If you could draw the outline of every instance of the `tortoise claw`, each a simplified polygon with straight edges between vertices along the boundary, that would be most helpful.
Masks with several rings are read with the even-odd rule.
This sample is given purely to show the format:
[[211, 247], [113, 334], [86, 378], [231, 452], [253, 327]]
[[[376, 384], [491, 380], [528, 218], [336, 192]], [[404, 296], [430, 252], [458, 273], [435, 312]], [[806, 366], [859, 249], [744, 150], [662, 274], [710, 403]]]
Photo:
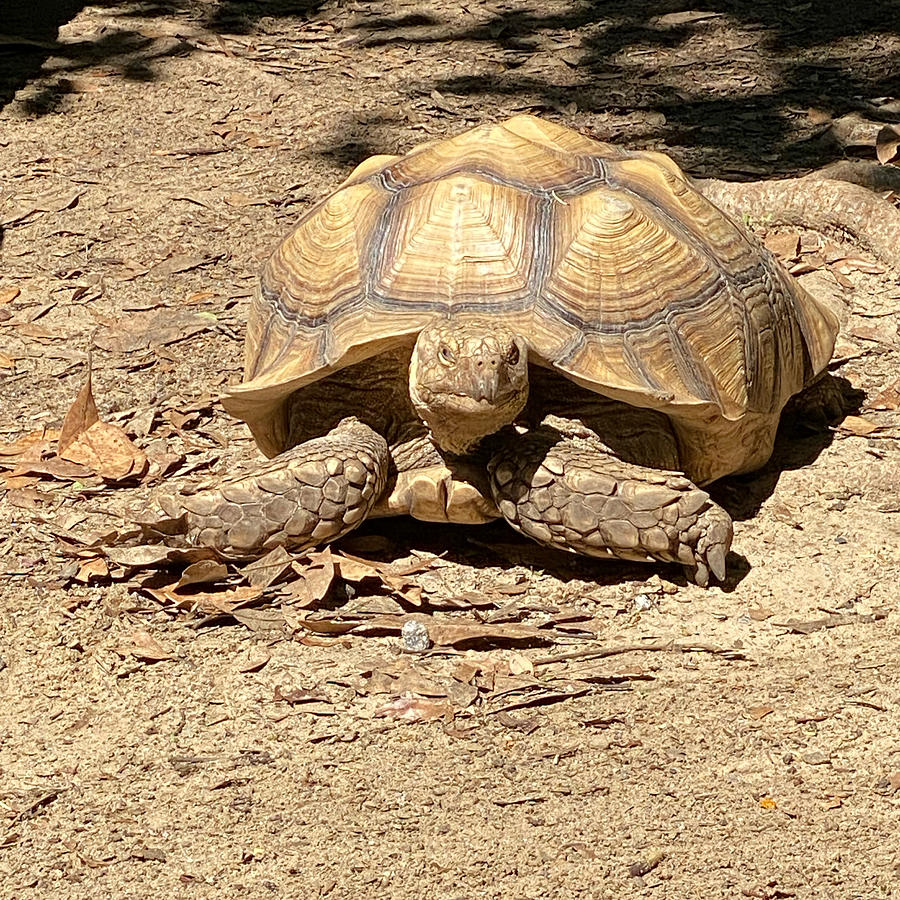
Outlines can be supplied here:
[[700, 532], [693, 550], [694, 564], [688, 567], [691, 578], [701, 587], [708, 587], [710, 574], [720, 583], [726, 576], [726, 557], [731, 545], [733, 534], [733, 528], [731, 520], [727, 513], [718, 505], [710, 503], [709, 507], [700, 514], [695, 527], [699, 528]]

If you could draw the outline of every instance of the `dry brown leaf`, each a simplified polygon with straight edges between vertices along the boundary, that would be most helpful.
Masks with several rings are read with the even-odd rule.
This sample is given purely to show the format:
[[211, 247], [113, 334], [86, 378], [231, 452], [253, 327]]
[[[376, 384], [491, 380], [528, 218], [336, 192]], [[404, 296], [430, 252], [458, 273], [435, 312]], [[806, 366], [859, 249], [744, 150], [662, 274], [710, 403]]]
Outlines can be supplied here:
[[279, 545], [263, 557], [243, 567], [242, 573], [251, 586], [262, 588], [267, 588], [281, 579], [291, 570], [293, 559], [283, 546]]
[[66, 450], [60, 454], [60, 458], [83, 464], [106, 480], [119, 481], [143, 475], [148, 465], [147, 457], [130, 439], [121, 427], [104, 422], [95, 422], [90, 428], [70, 443]]
[[886, 271], [884, 267], [870, 260], [854, 256], [850, 257], [844, 256], [832, 261], [831, 266], [832, 270], [845, 275], [855, 271], [858, 271], [869, 274], [882, 274]]
[[19, 296], [21, 292], [18, 287], [11, 286], [0, 290], [0, 306], [6, 305]]
[[15, 324], [15, 331], [19, 336], [44, 343], [60, 338], [62, 336], [42, 325], [32, 322]]
[[430, 625], [428, 631], [434, 646], [453, 646], [483, 640], [518, 641], [545, 638], [547, 634], [532, 626], [517, 624], [494, 625], [471, 623], [455, 623], [443, 622]]
[[775, 711], [772, 706], [761, 705], [750, 707], [747, 711], [748, 717], [755, 720], [761, 719]]
[[9, 490], [5, 497], [5, 501], [14, 507], [22, 509], [35, 509], [44, 501], [50, 499], [50, 495], [31, 487], [26, 487], [17, 489]]
[[399, 674], [392, 685], [393, 691], [405, 696], [414, 694], [434, 698], [441, 698], [446, 697], [448, 693], [447, 688], [410, 667]]
[[879, 131], [876, 137], [876, 154], [878, 161], [882, 164], [896, 163], [900, 154], [900, 129], [893, 125], [886, 124]]
[[206, 290], [193, 293], [184, 300], [184, 305], [192, 305], [204, 302], [217, 296], [217, 295], [214, 291]]
[[324, 694], [297, 688], [291, 689], [286, 691], [280, 686], [276, 686], [274, 690], [274, 694], [273, 698], [275, 702], [285, 702], [292, 706], [296, 705], [312, 703], [322, 703], [333, 705], [333, 702]]
[[479, 662], [471, 660], [461, 660], [453, 670], [452, 675], [456, 680], [466, 684], [471, 684], [474, 679], [483, 669], [483, 665]]
[[214, 314], [187, 309], [165, 309], [138, 312], [110, 322], [98, 330], [93, 339], [94, 345], [109, 352], [122, 353], [131, 353], [151, 346], [160, 347], [186, 339], [194, 335], [214, 328], [217, 320]]
[[479, 695], [479, 691], [476, 687], [456, 681], [453, 681], [447, 688], [447, 697], [455, 708], [465, 709], [474, 703]]
[[858, 436], [868, 436], [882, 427], [870, 420], [860, 416], [848, 415], [843, 420], [838, 427], [839, 430], [847, 434]]
[[228, 574], [227, 566], [213, 559], [204, 559], [190, 564], [183, 572], [174, 589], [175, 591], [179, 591], [186, 587], [191, 585], [213, 583], [224, 580]]
[[252, 197], [240, 192], [233, 192], [225, 196], [225, 202], [230, 206], [238, 208], [242, 208], [251, 206], [266, 205], [267, 201], [259, 198]]
[[811, 255], [794, 264], [789, 267], [788, 271], [795, 277], [819, 270], [825, 265], [823, 258]]
[[761, 606], [759, 607], [753, 607], [749, 609], [749, 616], [754, 621], [764, 621], [770, 618], [774, 615], [774, 611], [770, 609]]
[[202, 559], [211, 559], [215, 557], [214, 551], [204, 548], [189, 548], [185, 549], [170, 547], [158, 544], [143, 545], [120, 547], [112, 546], [102, 548], [106, 557], [118, 565], [128, 568], [153, 568], [167, 563], [192, 562]]
[[407, 722], [430, 721], [452, 717], [452, 708], [447, 701], [440, 702], [413, 697], [398, 697], [376, 710], [373, 716], [391, 718]]
[[475, 592], [465, 592], [460, 594], [450, 595], [429, 595], [428, 604], [431, 609], [461, 610], [496, 607], [499, 605], [498, 598]]
[[[363, 622], [358, 618], [343, 619], [339, 618], [321, 618], [307, 617], [297, 621], [299, 627], [318, 634], [329, 635], [344, 635], [361, 626]], [[399, 625], [396, 630], [399, 634]]]
[[185, 254], [175, 254], [152, 267], [151, 274], [162, 277], [167, 277], [171, 275], [188, 271], [216, 262], [221, 257], [217, 256], [204, 256]]
[[108, 352], [125, 354], [148, 348], [150, 340], [149, 328], [139, 327], [137, 322], [127, 324], [123, 323], [102, 326], [93, 336], [93, 345]]
[[857, 111], [853, 111], [833, 120], [830, 131], [834, 139], [845, 148], [871, 148], [875, 146], [880, 123], [869, 118]]
[[900, 406], [900, 380], [896, 380], [891, 384], [886, 387], [868, 404], [869, 408], [885, 410], [897, 410]]
[[289, 584], [289, 589], [292, 596], [288, 603], [293, 607], [308, 608], [316, 606], [327, 596], [334, 579], [336, 570], [334, 558], [330, 546], [321, 551], [308, 554], [304, 560], [299, 560], [292, 563], [292, 568], [299, 578]]
[[32, 475], [45, 476], [59, 480], [76, 480], [89, 477], [93, 474], [92, 470], [80, 464], [62, 459], [57, 456], [50, 459], [33, 461], [23, 460], [18, 464], [12, 474], [16, 476], [25, 475]]
[[165, 648], [146, 630], [136, 630], [129, 636], [131, 642], [115, 648], [116, 652], [123, 656], [129, 655], [151, 662], [173, 659], [175, 654]]
[[416, 607], [422, 605], [422, 588], [408, 577], [432, 566], [438, 557], [434, 557], [424, 560], [418, 560], [408, 565], [399, 567], [390, 563], [381, 563], [343, 553], [335, 557], [335, 563], [342, 579], [354, 583], [359, 583], [367, 579], [380, 580], [384, 586], [399, 598]]
[[254, 149], [275, 148], [279, 148], [283, 145], [279, 139], [266, 139], [254, 132], [249, 132], [244, 135], [246, 140], [247, 146]]
[[522, 653], [510, 652], [507, 659], [508, 668], [510, 675], [525, 675], [534, 676], [534, 665], [531, 659]]
[[853, 282], [839, 271], [835, 270], [832, 266], [829, 266], [829, 270], [838, 284], [845, 289], [853, 289], [854, 286]]
[[115, 481], [142, 475], [147, 470], [148, 460], [144, 452], [134, 444], [121, 427], [100, 420], [92, 392], [92, 380], [91, 361], [89, 356], [86, 381], [66, 415], [59, 437], [57, 452], [60, 458], [72, 462], [82, 464], [105, 479]]
[[893, 339], [894, 329], [888, 330], [887, 323], [883, 322], [877, 325], [869, 324], [865, 323], [854, 326], [848, 330], [848, 334], [852, 337], [862, 340], [871, 341], [881, 343], [891, 343]]
[[231, 615], [243, 624], [247, 624], [241, 616], [265, 615], [271, 619], [279, 621], [277, 627], [284, 623], [279, 610], [265, 609], [256, 610], [243, 608], [256, 601], [263, 593], [261, 589], [248, 586], [239, 586], [230, 589], [197, 593], [191, 595], [169, 594], [182, 604], [190, 603], [192, 608], [207, 614], [224, 613]]
[[794, 231], [787, 233], [770, 233], [765, 236], [764, 243], [767, 248], [782, 260], [793, 260], [797, 257], [800, 247], [800, 235]]
[[17, 357], [13, 357], [0, 351], [0, 368], [10, 370], [14, 370]]
[[340, 576], [344, 581], [359, 583], [368, 578], [375, 579], [380, 579], [380, 572], [376, 563], [341, 553], [335, 556], [334, 561]]
[[[327, 647], [341, 646], [344, 649], [350, 649], [353, 645], [348, 639], [339, 637], [327, 638], [329, 637], [317, 637], [310, 634], [306, 634], [301, 637], [295, 638], [296, 642], [306, 646]], [[300, 629], [301, 625], [288, 621], [288, 623], [295, 631]]]
[[101, 557], [94, 557], [82, 562], [74, 578], [76, 582], [86, 584], [106, 579], [109, 575], [109, 570], [108, 565], [105, 559]]
[[0, 457], [17, 457], [24, 453], [35, 445], [45, 442], [49, 442], [57, 440], [59, 436], [58, 431], [44, 428], [32, 431], [9, 443], [0, 444]]
[[148, 468], [144, 479], [145, 483], [160, 479], [164, 476], [173, 472], [186, 461], [184, 454], [168, 452], [165, 448], [153, 443], [147, 450], [148, 462]]
[[257, 648], [243, 655], [236, 670], [241, 673], [251, 673], [259, 671], [267, 665], [271, 658], [271, 654], [267, 651]]
[[58, 453], [60, 454], [68, 448], [78, 436], [85, 432], [92, 425], [99, 421], [99, 415], [92, 392], [92, 361], [89, 355], [87, 363], [87, 371], [85, 381], [76, 398], [66, 415], [61, 429], [58, 441]]
[[37, 477], [31, 476], [14, 476], [10, 474], [3, 475], [4, 480], [3, 485], [3, 490], [15, 490], [34, 486], [41, 480]]

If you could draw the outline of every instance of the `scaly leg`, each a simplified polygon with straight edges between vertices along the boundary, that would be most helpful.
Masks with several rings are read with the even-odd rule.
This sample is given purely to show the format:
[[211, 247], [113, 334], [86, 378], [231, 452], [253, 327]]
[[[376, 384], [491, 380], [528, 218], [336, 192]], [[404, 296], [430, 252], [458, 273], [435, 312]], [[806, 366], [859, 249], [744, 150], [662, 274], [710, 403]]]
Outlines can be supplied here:
[[708, 585], [710, 573], [718, 580], [725, 578], [725, 558], [732, 541], [732, 523], [728, 514], [682, 474], [629, 463], [614, 456], [598, 439], [565, 435], [546, 425], [524, 435], [510, 435], [489, 464], [493, 495], [502, 514], [516, 529], [540, 543], [591, 556], [611, 556], [629, 560], [655, 560], [682, 563], [700, 586]]
[[226, 481], [221, 486], [192, 495], [159, 498], [168, 516], [185, 515], [190, 543], [212, 548], [228, 556], [249, 557], [261, 554], [280, 544], [296, 550], [322, 545], [342, 536], [362, 522], [384, 490], [389, 468], [389, 452], [383, 437], [354, 418], [347, 418], [322, 437], [311, 439], [277, 456], [247, 474]]

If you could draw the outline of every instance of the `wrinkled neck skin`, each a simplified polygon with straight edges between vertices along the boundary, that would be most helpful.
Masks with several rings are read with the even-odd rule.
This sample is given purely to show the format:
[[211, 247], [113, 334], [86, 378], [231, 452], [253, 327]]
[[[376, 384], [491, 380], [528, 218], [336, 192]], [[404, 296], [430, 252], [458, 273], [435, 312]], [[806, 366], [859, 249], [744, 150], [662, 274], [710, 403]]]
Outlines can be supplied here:
[[441, 450], [458, 455], [470, 452], [485, 437], [512, 423], [526, 405], [528, 394], [527, 345], [523, 339], [501, 325], [478, 319], [442, 320], [429, 326], [420, 333], [411, 357], [409, 376], [410, 397], [417, 413]]

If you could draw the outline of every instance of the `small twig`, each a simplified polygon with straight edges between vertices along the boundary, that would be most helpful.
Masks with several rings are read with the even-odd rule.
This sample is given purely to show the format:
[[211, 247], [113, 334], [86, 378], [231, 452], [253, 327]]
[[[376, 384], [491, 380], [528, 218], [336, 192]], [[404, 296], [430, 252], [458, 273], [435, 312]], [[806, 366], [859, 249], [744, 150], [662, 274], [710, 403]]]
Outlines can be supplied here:
[[743, 660], [747, 658], [745, 654], [738, 650], [719, 648], [704, 644], [696, 643], [678, 643], [671, 641], [670, 642], [650, 644], [629, 644], [612, 647], [593, 649], [589, 649], [540, 658], [533, 661], [533, 665], [547, 665], [577, 659], [603, 658], [633, 652], [702, 652], [725, 656], [727, 659]]
[[13, 822], [20, 822], [31, 817], [44, 808], [48, 806], [60, 796], [62, 789], [51, 788], [36, 797], [24, 807], [20, 810], [16, 812], [12, 819]]

